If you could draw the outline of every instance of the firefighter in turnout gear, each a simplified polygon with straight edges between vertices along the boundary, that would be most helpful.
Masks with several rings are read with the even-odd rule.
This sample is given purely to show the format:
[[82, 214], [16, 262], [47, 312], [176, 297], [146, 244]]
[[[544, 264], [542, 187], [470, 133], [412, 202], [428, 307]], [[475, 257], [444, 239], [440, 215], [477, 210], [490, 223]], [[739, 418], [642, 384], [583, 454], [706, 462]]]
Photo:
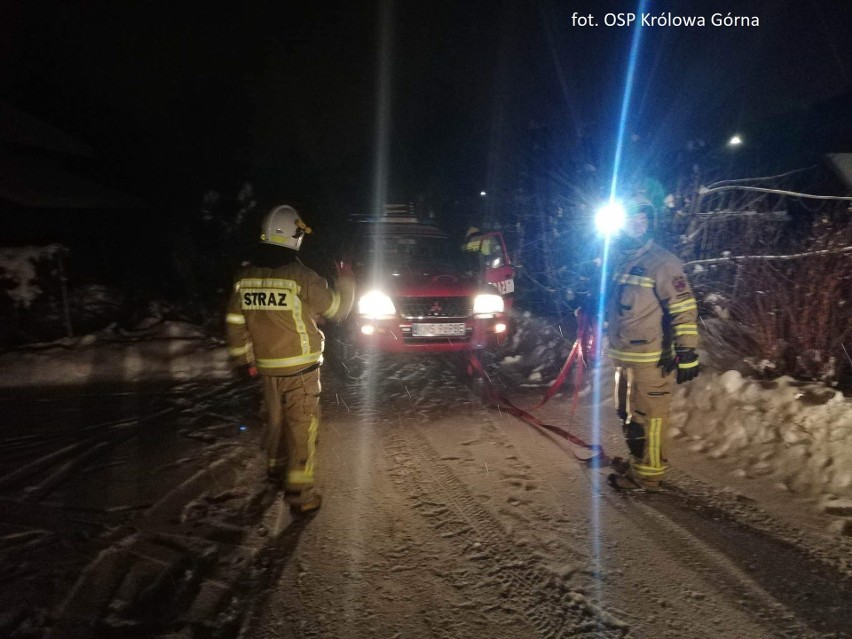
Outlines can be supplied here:
[[324, 335], [317, 326], [316, 319], [320, 315], [339, 322], [349, 314], [354, 298], [354, 281], [350, 273], [342, 275], [331, 290], [325, 280], [296, 257], [305, 235], [312, 233], [293, 207], [277, 206], [265, 217], [256, 254], [250, 263], [237, 272], [231, 296], [228, 303], [226, 321], [229, 352], [242, 372], [262, 378], [267, 425], [265, 446], [268, 458], [267, 475], [272, 482], [283, 484], [285, 500], [294, 512], [307, 512], [320, 507], [321, 497], [314, 492], [320, 385], [320, 366], [323, 360]]
[[634, 197], [627, 205], [625, 226], [614, 239], [611, 278], [606, 304], [610, 356], [615, 368], [615, 401], [630, 454], [629, 460], [613, 459], [614, 473], [607, 478], [611, 486], [621, 490], [657, 490], [666, 471], [665, 445], [673, 386], [694, 379], [699, 373], [698, 356], [696, 352], [698, 337], [696, 300], [685, 276], [682, 261], [661, 247], [650, 236], [655, 211], [649, 201]]

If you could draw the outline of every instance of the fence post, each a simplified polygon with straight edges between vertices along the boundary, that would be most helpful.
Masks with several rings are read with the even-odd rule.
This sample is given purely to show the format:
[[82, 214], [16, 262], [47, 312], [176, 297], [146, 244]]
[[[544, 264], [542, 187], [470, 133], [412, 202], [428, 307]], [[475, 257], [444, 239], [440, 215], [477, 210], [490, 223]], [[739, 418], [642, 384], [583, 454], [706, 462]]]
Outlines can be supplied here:
[[738, 261], [734, 261], [735, 268], [735, 272], [734, 279], [731, 296], [731, 299], [735, 299], [740, 281], [741, 271], [741, 263]]
[[73, 337], [74, 335], [71, 319], [70, 304], [67, 278], [64, 263], [64, 257], [67, 250], [63, 246], [56, 252], [59, 276], [64, 319], [67, 337]]

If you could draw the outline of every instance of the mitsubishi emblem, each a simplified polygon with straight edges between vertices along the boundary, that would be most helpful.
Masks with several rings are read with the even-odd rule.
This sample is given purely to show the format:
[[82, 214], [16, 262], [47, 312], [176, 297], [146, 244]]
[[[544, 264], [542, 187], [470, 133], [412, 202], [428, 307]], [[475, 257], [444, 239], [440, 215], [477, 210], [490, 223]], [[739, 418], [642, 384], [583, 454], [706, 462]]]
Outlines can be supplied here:
[[443, 307], [441, 305], [438, 300], [434, 300], [431, 307], [430, 308], [430, 313], [439, 313], [443, 311]]

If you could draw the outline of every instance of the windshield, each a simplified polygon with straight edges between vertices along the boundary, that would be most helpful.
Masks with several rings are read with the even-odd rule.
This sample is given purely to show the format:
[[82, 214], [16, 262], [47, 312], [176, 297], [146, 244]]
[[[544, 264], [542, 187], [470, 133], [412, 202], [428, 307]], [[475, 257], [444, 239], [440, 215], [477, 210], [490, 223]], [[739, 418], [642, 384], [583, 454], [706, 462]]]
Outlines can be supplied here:
[[356, 270], [368, 269], [372, 264], [378, 264], [383, 272], [400, 272], [404, 271], [439, 268], [443, 270], [462, 272], [470, 270], [471, 265], [465, 258], [460, 246], [447, 237], [407, 235], [383, 235], [361, 237], [354, 253], [354, 262]]

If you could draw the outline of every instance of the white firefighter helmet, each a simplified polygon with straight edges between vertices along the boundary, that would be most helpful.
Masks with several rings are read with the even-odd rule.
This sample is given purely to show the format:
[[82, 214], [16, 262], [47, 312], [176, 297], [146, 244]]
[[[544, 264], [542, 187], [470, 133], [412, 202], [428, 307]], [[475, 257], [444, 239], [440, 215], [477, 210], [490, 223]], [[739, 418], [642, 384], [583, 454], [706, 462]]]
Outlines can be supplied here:
[[312, 233], [312, 229], [305, 224], [295, 209], [288, 205], [276, 206], [270, 213], [265, 216], [262, 225], [260, 239], [262, 243], [285, 247], [295, 251], [299, 251], [304, 235]]
[[650, 200], [643, 195], [639, 194], [629, 198], [625, 206], [627, 218], [640, 214], [645, 214], [648, 222], [648, 229], [647, 233], [654, 234], [657, 228], [657, 212], [656, 208]]
[[625, 206], [627, 216], [645, 213], [651, 221], [655, 213], [655, 208], [651, 202], [645, 197], [641, 195], [635, 195], [628, 199]]

